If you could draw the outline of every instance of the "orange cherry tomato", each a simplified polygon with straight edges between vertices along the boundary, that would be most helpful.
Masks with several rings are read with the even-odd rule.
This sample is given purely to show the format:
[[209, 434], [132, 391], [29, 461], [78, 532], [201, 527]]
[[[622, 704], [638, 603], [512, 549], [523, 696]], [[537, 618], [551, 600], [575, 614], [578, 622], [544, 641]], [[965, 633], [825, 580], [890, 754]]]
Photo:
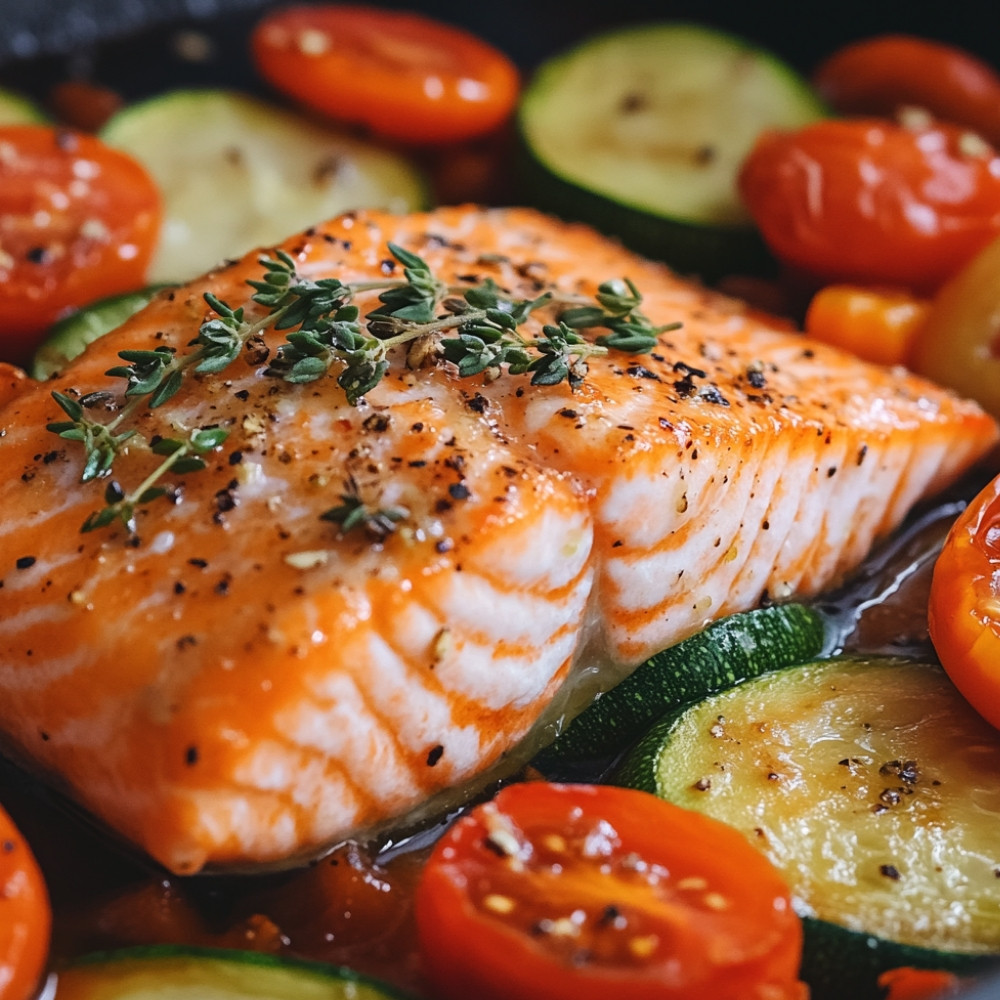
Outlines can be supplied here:
[[770, 247], [780, 259], [826, 283], [841, 282], [895, 286], [923, 292], [935, 289], [1000, 232], [1000, 155], [978, 137], [946, 122], [922, 128], [908, 128], [878, 119], [824, 120], [791, 132], [769, 132], [761, 137], [743, 165], [738, 181], [742, 197]]
[[887, 991], [884, 1000], [934, 1000], [952, 995], [957, 991], [961, 982], [957, 976], [944, 971], [901, 967], [889, 970], [879, 976], [878, 985]]
[[0, 1000], [29, 1000], [38, 991], [48, 952], [51, 918], [49, 902], [42, 874], [28, 846], [5, 811], [0, 808]]
[[958, 518], [949, 533], [934, 568], [929, 599], [928, 622], [930, 635], [941, 663], [959, 691], [982, 716], [995, 727], [1000, 728], [1000, 481], [999, 477], [982, 491]]
[[920, 107], [936, 117], [974, 130], [994, 145], [1000, 146], [1000, 76], [991, 66], [960, 48], [941, 42], [905, 35], [890, 34], [857, 41], [837, 51], [819, 66], [812, 78], [815, 86], [832, 107], [841, 114], [895, 117], [903, 107]]
[[781, 876], [738, 832], [710, 818], [675, 806], [646, 793], [617, 787], [529, 782], [508, 787], [457, 822], [437, 845], [423, 873], [416, 895], [417, 934], [432, 995], [445, 1000], [531, 998], [535, 1000], [705, 1000], [804, 1000], [807, 988], [797, 980], [802, 931]]
[[444, 143], [460, 141], [491, 132], [511, 114], [519, 91], [519, 75], [514, 65], [504, 54], [470, 33], [414, 13], [345, 5], [287, 7], [265, 17], [253, 32], [252, 49], [258, 70], [273, 86], [308, 107], [339, 120], [361, 124], [384, 138], [412, 143]]
[[140, 287], [157, 238], [161, 215], [158, 189], [144, 168], [128, 156], [108, 147], [92, 136], [40, 125], [0, 126], [0, 358], [23, 364], [29, 357], [42, 331], [61, 314], [100, 298]]
[[904, 291], [876, 289], [852, 285], [829, 285], [819, 290], [810, 302], [804, 320], [805, 332], [815, 339], [850, 352], [865, 360], [884, 365], [906, 364], [916, 336], [930, 309], [930, 302]]

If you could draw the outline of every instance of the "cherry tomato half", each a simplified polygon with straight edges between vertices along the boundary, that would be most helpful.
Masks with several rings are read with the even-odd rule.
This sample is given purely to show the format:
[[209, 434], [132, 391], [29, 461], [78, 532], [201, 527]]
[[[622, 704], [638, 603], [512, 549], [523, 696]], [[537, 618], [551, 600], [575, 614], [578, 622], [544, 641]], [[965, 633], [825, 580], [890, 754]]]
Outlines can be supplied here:
[[977, 711], [995, 727], [1000, 728], [1000, 481], [999, 477], [982, 491], [958, 518], [949, 533], [934, 568], [929, 599], [928, 620], [930, 635], [939, 659], [956, 687]]
[[739, 184], [744, 201], [770, 247], [779, 258], [827, 283], [843, 282], [904, 287], [917, 292], [935, 289], [1000, 232], [1000, 155], [978, 137], [948, 123], [912, 129], [878, 119], [823, 120], [796, 131], [767, 133], [760, 138], [741, 169]]
[[511, 786], [458, 821], [438, 843], [424, 871], [416, 896], [418, 939], [433, 995], [449, 1000], [474, 996], [483, 1000], [606, 1000], [670, 1000], [737, 1000], [805, 998], [807, 988], [797, 981], [802, 931], [780, 875], [738, 832], [712, 819], [686, 811], [646, 793], [617, 787], [530, 782]]
[[40, 333], [62, 313], [100, 298], [142, 286], [160, 224], [160, 196], [153, 181], [141, 165], [91, 136], [36, 124], [0, 127], [0, 358], [21, 363], [28, 359]]
[[51, 920], [49, 901], [41, 872], [28, 846], [4, 810], [0, 808], [0, 1000], [25, 1000], [36, 995], [47, 958]]
[[361, 124], [384, 138], [413, 143], [457, 142], [494, 131], [509, 115], [517, 99], [520, 78], [514, 65], [504, 54], [468, 32], [413, 13], [346, 5], [287, 7], [265, 17], [253, 32], [252, 49], [259, 72], [277, 89], [315, 110], [339, 120]]
[[976, 131], [992, 144], [1000, 146], [1000, 76], [991, 66], [960, 48], [941, 42], [905, 35], [892, 34], [861, 40], [841, 48], [820, 65], [813, 76], [815, 86], [832, 107], [841, 114], [895, 117], [902, 108], [915, 107], [924, 109], [936, 117]]

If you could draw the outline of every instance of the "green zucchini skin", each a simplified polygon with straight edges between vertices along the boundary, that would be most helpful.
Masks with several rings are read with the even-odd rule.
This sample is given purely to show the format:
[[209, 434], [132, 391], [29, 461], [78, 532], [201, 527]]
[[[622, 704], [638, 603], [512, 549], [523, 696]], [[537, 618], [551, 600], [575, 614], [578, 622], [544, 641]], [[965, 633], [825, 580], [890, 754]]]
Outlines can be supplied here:
[[833, 636], [825, 617], [817, 609], [801, 604], [785, 604], [760, 608], [723, 618], [687, 639], [654, 655], [570, 722], [553, 743], [538, 754], [533, 764], [545, 774], [567, 762], [599, 759], [624, 749], [655, 720], [667, 711], [766, 672], [819, 657], [829, 651]]
[[75, 311], [55, 324], [32, 358], [30, 373], [33, 378], [44, 381], [60, 373], [70, 361], [81, 354], [90, 343], [115, 329], [150, 302], [158, 292], [172, 286], [164, 285], [152, 285], [143, 289], [109, 297]]
[[[901, 966], [945, 970], [964, 977], [986, 973], [1000, 965], [1000, 948], [989, 916], [996, 868], [984, 854], [1000, 762], [1000, 739], [955, 692], [937, 664], [888, 657], [843, 657], [796, 666], [669, 712], [631, 750], [613, 776], [614, 783], [640, 789], [735, 824], [751, 840], [785, 860], [793, 894], [806, 910], [801, 978], [810, 985], [812, 1000], [883, 1000], [878, 975]], [[905, 916], [912, 897], [887, 895], [875, 882], [905, 886], [914, 875], [919, 899], [936, 891], [942, 914], [955, 899], [967, 899], [969, 923], [943, 921], [930, 942], [894, 940], [867, 929], [881, 925], [915, 927]], [[788, 851], [782, 831], [795, 831], [793, 841], [813, 844], [807, 856]], [[846, 911], [861, 922], [861, 929], [849, 928], [831, 918]], [[982, 808], [955, 812], [954, 803], [975, 795]], [[866, 900], [862, 907], [845, 911], [838, 886], [851, 887], [843, 899]], [[801, 692], [779, 709], [772, 707], [792, 691]], [[843, 867], [849, 857], [849, 869], [832, 878], [827, 874]], [[899, 826], [878, 827], [894, 815]], [[831, 919], [814, 916], [813, 905]], [[810, 872], [800, 884], [804, 863]], [[811, 804], [801, 809], [805, 791]]]
[[737, 171], [759, 133], [768, 127], [794, 128], [828, 115], [828, 109], [810, 83], [772, 53], [736, 36], [694, 23], [667, 21], [631, 26], [592, 36], [573, 48], [546, 61], [534, 75], [519, 104], [516, 125], [519, 146], [518, 169], [524, 199], [565, 218], [585, 221], [642, 253], [710, 281], [731, 273], [772, 273], [776, 266], [738, 196]]
[[942, 951], [893, 942], [811, 917], [802, 919], [804, 938], [800, 978], [810, 984], [810, 1000], [883, 1000], [884, 992], [877, 984], [879, 975], [892, 969], [906, 967], [947, 971], [963, 977], [972, 977], [996, 971], [1000, 958], [994, 956]]
[[208, 995], [213, 1000], [411, 1000], [409, 995], [347, 968], [257, 952], [193, 946], [153, 945], [94, 953], [84, 956], [59, 973], [56, 996], [62, 1000], [198, 1000]]

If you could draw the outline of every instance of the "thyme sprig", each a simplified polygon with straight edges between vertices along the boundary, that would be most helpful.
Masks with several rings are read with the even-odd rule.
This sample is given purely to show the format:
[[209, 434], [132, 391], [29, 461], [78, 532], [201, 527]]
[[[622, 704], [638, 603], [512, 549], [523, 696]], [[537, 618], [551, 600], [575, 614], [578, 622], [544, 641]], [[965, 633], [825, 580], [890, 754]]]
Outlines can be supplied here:
[[[407, 355], [414, 367], [430, 356], [442, 355], [464, 377], [530, 374], [532, 385], [554, 385], [566, 380], [574, 390], [586, 376], [588, 359], [616, 350], [632, 354], [650, 352], [660, 333], [679, 327], [678, 323], [654, 327], [640, 311], [642, 296], [629, 279], [603, 282], [593, 299], [547, 292], [534, 298], [514, 298], [489, 278], [476, 285], [449, 286], [437, 278], [422, 258], [391, 242], [388, 249], [402, 269], [403, 277], [347, 283], [335, 278], [312, 280], [298, 275], [293, 258], [283, 250], [258, 258], [265, 271], [260, 279], [247, 281], [254, 290], [247, 304], [234, 307], [208, 292], [203, 297], [213, 314], [202, 323], [186, 354], [169, 347], [118, 352], [122, 362], [105, 373], [125, 381], [122, 404], [106, 391], [75, 397], [55, 391], [52, 396], [69, 419], [48, 424], [48, 430], [84, 446], [83, 482], [111, 476], [115, 460], [139, 434], [127, 424], [142, 405], [158, 409], [178, 393], [188, 372], [198, 375], [221, 373], [245, 351], [268, 353], [260, 335], [269, 328], [288, 332], [265, 372], [294, 384], [315, 381], [339, 366], [336, 379], [352, 406], [376, 386], [387, 372], [392, 350], [424, 340], [431, 348]], [[136, 489], [127, 492], [114, 480], [105, 488], [105, 507], [89, 517], [82, 530], [88, 531], [120, 521], [132, 532], [136, 507], [170, 492], [158, 482], [168, 473], [194, 472], [206, 465], [202, 456], [220, 446], [228, 433], [218, 427], [193, 431], [186, 439], [164, 438], [145, 445], [165, 459]], [[349, 490], [341, 504], [322, 515], [345, 531], [359, 525], [386, 535], [399, 519], [395, 510], [371, 509]], [[531, 315], [543, 308], [552, 309], [555, 321], [541, 325], [541, 335], [528, 336], [521, 330]], [[354, 297], [377, 291], [379, 304], [362, 319]], [[103, 406], [116, 412], [106, 423], [94, 418], [87, 411]], [[590, 342], [578, 332], [586, 328], [607, 330]], [[256, 319], [246, 315], [250, 303], [260, 308]]]
[[323, 520], [330, 521], [339, 525], [341, 534], [345, 534], [362, 527], [374, 540], [381, 541], [395, 531], [399, 523], [408, 518], [410, 514], [409, 509], [400, 505], [379, 506], [365, 502], [361, 496], [359, 487], [354, 477], [349, 477], [344, 486], [345, 491], [340, 496], [341, 504], [323, 512], [319, 517]]

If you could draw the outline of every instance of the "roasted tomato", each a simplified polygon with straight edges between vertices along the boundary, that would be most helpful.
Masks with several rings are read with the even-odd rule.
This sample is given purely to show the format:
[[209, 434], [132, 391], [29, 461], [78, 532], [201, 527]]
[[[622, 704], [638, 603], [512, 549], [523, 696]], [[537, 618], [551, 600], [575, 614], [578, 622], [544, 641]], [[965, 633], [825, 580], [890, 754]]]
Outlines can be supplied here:
[[930, 635], [939, 659], [955, 685], [977, 711], [995, 727], [1000, 728], [1000, 480], [1000, 476], [979, 494], [953, 525], [935, 566], [930, 593], [928, 620]]
[[894, 117], [903, 110], [913, 107], [924, 109], [936, 117], [974, 130], [994, 145], [1000, 145], [1000, 75], [990, 66], [970, 53], [949, 44], [908, 35], [890, 34], [856, 41], [838, 50], [820, 65], [813, 76], [813, 82], [832, 108], [844, 115], [876, 115]]
[[679, 808], [646, 793], [613, 787], [530, 782], [511, 786], [458, 821], [437, 845], [418, 885], [416, 904], [419, 943], [432, 995], [444, 998], [566, 1000], [666, 998], [729, 1000], [804, 998], [806, 988], [797, 980], [802, 932], [780, 875], [738, 832], [714, 820]]
[[28, 846], [5, 811], [0, 808], [0, 1000], [28, 1000], [37, 994], [47, 958], [51, 921], [50, 906], [42, 875]]
[[160, 225], [160, 199], [155, 184], [141, 165], [91, 136], [45, 126], [19, 125], [0, 128], [0, 358], [19, 363], [26, 362], [41, 333], [61, 314], [99, 298], [142, 286]]
[[900, 967], [886, 972], [879, 976], [878, 985], [887, 991], [884, 1000], [943, 1000], [947, 996], [953, 996], [961, 986], [961, 980], [953, 974], [944, 971], [921, 969], [910, 967]]
[[742, 167], [738, 184], [745, 202], [769, 246], [780, 259], [826, 283], [842, 282], [903, 287], [915, 291], [933, 290], [1000, 233], [1000, 156], [979, 137], [949, 123], [910, 128], [877, 119], [825, 120], [792, 132], [770, 132], [761, 137]]
[[287, 7], [267, 16], [258, 26], [252, 38], [253, 56], [262, 75], [275, 87], [306, 106], [339, 120], [362, 124], [379, 136], [408, 143], [445, 143], [465, 140], [494, 131], [510, 114], [517, 99], [520, 76], [508, 57], [470, 33], [414, 13], [345, 5]]
[[904, 291], [872, 288], [850, 285], [829, 285], [819, 290], [809, 303], [804, 322], [805, 332], [815, 339], [843, 349], [874, 363], [889, 365], [906, 363], [917, 335], [930, 310], [929, 302]]

